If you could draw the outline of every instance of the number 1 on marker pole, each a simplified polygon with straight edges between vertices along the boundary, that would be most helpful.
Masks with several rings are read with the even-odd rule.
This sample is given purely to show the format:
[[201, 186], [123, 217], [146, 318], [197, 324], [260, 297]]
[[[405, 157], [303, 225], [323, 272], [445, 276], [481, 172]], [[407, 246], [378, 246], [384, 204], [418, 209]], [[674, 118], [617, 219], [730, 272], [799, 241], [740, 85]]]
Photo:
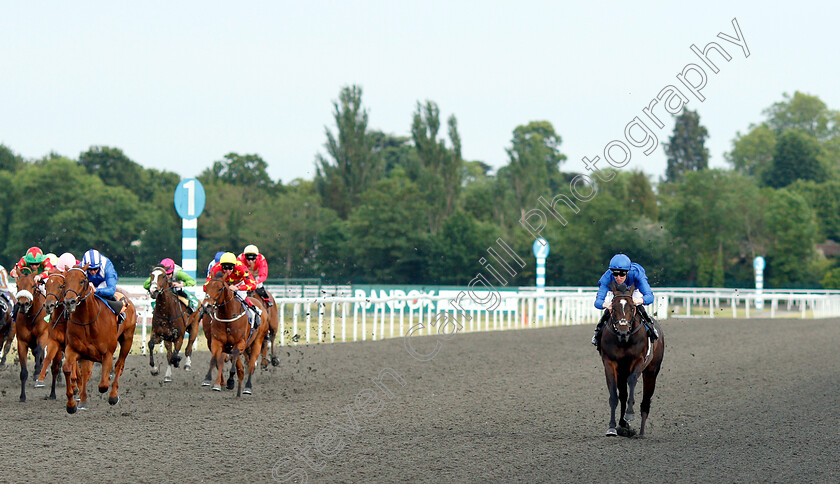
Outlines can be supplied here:
[[190, 216], [194, 215], [195, 211], [195, 180], [190, 180], [183, 185], [188, 192], [188, 208], [187, 212]]

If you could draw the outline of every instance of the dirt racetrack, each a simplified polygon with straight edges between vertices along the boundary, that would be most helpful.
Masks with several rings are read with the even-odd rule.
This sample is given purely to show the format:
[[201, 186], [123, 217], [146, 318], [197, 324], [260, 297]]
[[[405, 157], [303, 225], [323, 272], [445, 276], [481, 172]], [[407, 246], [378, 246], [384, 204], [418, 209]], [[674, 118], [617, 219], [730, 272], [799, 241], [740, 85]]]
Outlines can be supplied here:
[[[232, 391], [214, 392], [198, 386], [206, 368], [207, 352], [194, 357], [194, 372], [175, 371], [175, 382], [164, 385], [160, 376], [150, 376], [146, 358], [131, 355], [122, 383], [120, 403], [111, 408], [92, 385], [91, 409], [71, 416], [64, 411], [63, 386], [58, 401], [43, 400], [48, 391], [28, 387], [29, 402], [19, 403], [18, 365], [13, 364], [0, 371], [0, 414], [6, 433], [0, 482], [241, 482], [307, 479], [311, 482], [570, 482], [708, 482], [840, 482], [840, 320], [665, 320], [666, 352], [645, 438], [604, 437], [609, 411], [602, 366], [589, 341], [591, 326], [578, 326], [458, 335], [443, 343], [431, 362], [421, 363], [409, 357], [401, 340], [283, 348], [280, 367], [257, 374], [254, 394], [237, 399]], [[435, 347], [433, 338], [412, 338], [418, 351], [429, 352]], [[385, 368], [379, 386], [371, 381]]]

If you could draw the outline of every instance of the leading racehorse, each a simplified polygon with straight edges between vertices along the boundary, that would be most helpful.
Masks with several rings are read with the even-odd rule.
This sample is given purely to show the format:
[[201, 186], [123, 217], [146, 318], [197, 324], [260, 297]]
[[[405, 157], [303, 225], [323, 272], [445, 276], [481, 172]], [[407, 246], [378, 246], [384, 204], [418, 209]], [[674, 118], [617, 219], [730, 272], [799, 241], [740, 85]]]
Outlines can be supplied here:
[[[163, 267], [155, 267], [152, 272], [150, 278], [149, 292], [155, 303], [152, 321], [152, 333], [148, 343], [151, 371], [151, 375], [157, 375], [159, 371], [154, 358], [154, 347], [163, 340], [167, 355], [167, 368], [164, 378], [164, 382], [171, 382], [171, 366], [178, 367], [181, 359], [179, 353], [184, 340], [185, 332], [189, 331], [189, 338], [185, 351], [186, 360], [185, 365], [185, 371], [191, 370], [191, 356], [194, 342], [198, 332], [198, 318], [190, 318], [189, 306], [180, 300], [171, 281]], [[173, 342], [175, 347], [173, 352]]]
[[[110, 385], [109, 404], [114, 405], [119, 401], [118, 390], [120, 377], [123, 372], [126, 358], [132, 346], [137, 317], [135, 307], [129, 298], [123, 297], [122, 302], [125, 306], [125, 319], [120, 324], [118, 316], [107, 307], [107, 303], [94, 294], [94, 289], [87, 279], [87, 265], [81, 267], [75, 266], [65, 272], [65, 289], [64, 304], [68, 314], [68, 321], [66, 335], [66, 356], [63, 369], [66, 382], [73, 381], [74, 374], [77, 370], [77, 361], [101, 362], [102, 366], [102, 373], [98, 388], [101, 394], [108, 391], [110, 373], [113, 366], [114, 378]], [[79, 408], [86, 408], [85, 392], [90, 373], [83, 364], [78, 383], [83, 393]], [[67, 384], [67, 412], [73, 414], [76, 410], [72, 385]], [[120, 347], [120, 353], [115, 366], [113, 356], [118, 343]]]
[[[244, 377], [244, 369], [241, 357], [249, 347], [249, 371], [244, 394], [252, 394], [251, 379], [262, 344], [262, 340], [268, 329], [266, 318], [261, 318], [261, 324], [255, 331], [251, 331], [244, 305], [235, 296], [235, 292], [224, 280], [224, 275], [220, 273], [216, 275], [205, 284], [205, 295], [209, 302], [204, 306], [210, 315], [210, 330], [211, 368], [208, 372], [208, 378], [213, 364], [217, 367], [218, 373], [212, 389], [220, 392], [223, 379], [224, 358], [223, 353], [230, 355], [230, 359], [235, 368], [238, 379], [237, 396], [242, 394], [242, 381]], [[265, 313], [258, 298], [250, 299]], [[228, 389], [232, 388], [230, 379]]]
[[49, 399], [56, 399], [55, 389], [57, 376], [61, 369], [61, 362], [65, 349], [65, 340], [67, 324], [67, 314], [62, 303], [64, 292], [65, 277], [63, 273], [52, 273], [45, 283], [45, 300], [44, 304], [45, 310], [49, 316], [49, 340], [43, 366], [38, 377], [40, 381], [44, 380], [48, 365], [50, 366], [52, 375], [52, 384]]
[[[19, 306], [15, 322], [15, 331], [18, 343], [18, 353], [20, 365], [20, 377], [21, 385], [20, 402], [26, 402], [25, 384], [28, 377], [27, 365], [28, 353], [30, 350], [35, 360], [34, 372], [36, 377], [40, 372], [44, 357], [44, 352], [49, 338], [48, 333], [48, 324], [45, 320], [46, 312], [44, 308], [45, 297], [32, 274], [26, 274], [18, 277], [16, 282], [18, 290], [16, 296]], [[36, 379], [36, 388], [45, 386]]]
[[606, 435], [611, 436], [617, 435], [616, 424], [616, 406], [621, 401], [620, 427], [632, 435], [627, 422], [633, 420], [634, 391], [639, 375], [643, 377], [643, 396], [640, 408], [642, 418], [638, 435], [643, 436], [657, 377], [664, 354], [664, 334], [658, 322], [653, 322], [659, 334], [659, 338], [652, 343], [648, 337], [632, 296], [636, 286], [628, 288], [623, 284], [611, 283], [610, 288], [614, 294], [610, 310], [610, 318], [601, 337], [600, 350], [605, 371], [607, 385], [610, 395], [611, 418]]

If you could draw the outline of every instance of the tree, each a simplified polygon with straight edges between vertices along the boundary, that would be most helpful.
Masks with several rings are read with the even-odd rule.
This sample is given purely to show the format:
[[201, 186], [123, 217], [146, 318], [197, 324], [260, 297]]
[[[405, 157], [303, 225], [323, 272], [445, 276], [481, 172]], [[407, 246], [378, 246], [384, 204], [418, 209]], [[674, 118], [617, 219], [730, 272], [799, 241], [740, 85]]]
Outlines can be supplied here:
[[666, 181], [676, 181], [682, 178], [683, 174], [690, 171], [699, 171], [708, 168], [709, 151], [705, 146], [705, 142], [708, 137], [708, 130], [700, 124], [698, 112], [685, 109], [676, 119], [674, 130], [668, 143], [662, 143], [667, 157]]
[[425, 104], [417, 103], [412, 122], [412, 136], [419, 163], [408, 170], [424, 194], [424, 198], [431, 210], [428, 214], [429, 230], [432, 234], [436, 233], [443, 220], [454, 211], [463, 176], [463, 161], [461, 155], [461, 142], [457, 127], [457, 121], [453, 114], [448, 120], [448, 133], [452, 148], [448, 149], [444, 140], [437, 138], [440, 126], [439, 107], [433, 102], [427, 100]]
[[4, 144], [0, 144], [0, 170], [5, 170], [13, 173], [22, 167], [24, 163], [22, 157], [16, 154]]
[[427, 265], [428, 281], [434, 281], [438, 284], [449, 284], [466, 285], [482, 268], [478, 261], [482, 253], [494, 243], [494, 237], [497, 233], [495, 227], [477, 220], [469, 214], [461, 211], [456, 211], [445, 220], [438, 234], [431, 238], [429, 254]]
[[354, 85], [342, 89], [338, 101], [333, 102], [333, 114], [337, 128], [337, 134], [333, 134], [329, 128], [325, 128], [327, 139], [325, 146], [329, 159], [319, 154], [316, 158], [316, 187], [326, 206], [335, 210], [342, 219], [346, 219], [352, 209], [357, 203], [360, 194], [373, 185], [382, 175], [382, 157], [373, 151], [375, 138], [368, 132], [368, 112], [362, 108], [362, 88]]
[[765, 122], [757, 126], [752, 126], [747, 134], [736, 133], [736, 138], [733, 142], [733, 150], [725, 154], [725, 159], [740, 173], [760, 179], [764, 179], [764, 172], [768, 170], [772, 163], [773, 157], [775, 151], [776, 135]]
[[784, 187], [800, 179], [820, 182], [826, 180], [827, 174], [819, 159], [820, 147], [816, 139], [806, 133], [796, 130], [789, 130], [779, 135], [775, 148], [772, 164], [764, 174], [764, 182], [769, 186], [777, 188]]
[[834, 179], [824, 183], [816, 183], [812, 181], [798, 180], [785, 188], [803, 196], [815, 213], [820, 233], [820, 240], [830, 239], [836, 241], [840, 241], [840, 181]]
[[551, 123], [546, 121], [533, 121], [525, 125], [518, 126], [513, 130], [512, 146], [506, 149], [509, 159], [508, 165], [503, 168], [505, 176], [510, 182], [515, 198], [515, 207], [519, 212], [519, 216], [534, 204], [538, 196], [555, 192], [559, 185], [558, 181], [560, 164], [566, 160], [566, 156], [560, 152], [559, 148], [562, 141], [561, 137], [557, 135]]
[[767, 126], [778, 135], [790, 130], [797, 130], [807, 134], [819, 141], [825, 141], [840, 136], [840, 112], [828, 109], [826, 104], [816, 96], [806, 94], [796, 91], [792, 97], [788, 93], [783, 94], [784, 101], [778, 102], [763, 111], [767, 118]]
[[816, 254], [814, 246], [817, 241], [817, 229], [813, 212], [803, 197], [786, 189], [774, 191], [768, 209], [767, 233], [770, 240], [767, 261], [767, 280], [773, 287], [783, 287], [792, 283], [813, 282], [819, 281], [821, 275], [813, 270]]
[[202, 183], [210, 183], [217, 181], [251, 189], [274, 189], [274, 184], [267, 172], [268, 164], [257, 154], [240, 155], [232, 152], [225, 155], [223, 161], [217, 161], [209, 168], [204, 170], [199, 178]]

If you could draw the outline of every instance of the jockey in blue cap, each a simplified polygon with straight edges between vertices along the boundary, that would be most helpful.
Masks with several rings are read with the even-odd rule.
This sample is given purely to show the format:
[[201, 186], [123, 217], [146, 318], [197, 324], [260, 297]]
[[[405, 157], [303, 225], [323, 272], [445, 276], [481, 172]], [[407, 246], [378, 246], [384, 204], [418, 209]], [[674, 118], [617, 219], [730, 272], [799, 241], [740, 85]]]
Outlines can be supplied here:
[[207, 270], [207, 276], [209, 277], [212, 269], [218, 264], [221, 258], [225, 253], [225, 251], [221, 251], [217, 252], [214, 258], [209, 264]]
[[633, 294], [633, 299], [645, 325], [649, 338], [653, 341], [658, 338], [658, 333], [654, 327], [651, 319], [643, 307], [654, 302], [654, 297], [644, 269], [641, 265], [632, 262], [626, 254], [617, 254], [611, 259], [609, 269], [599, 278], [599, 290], [594, 304], [596, 308], [604, 310], [603, 316], [597, 325], [592, 340], [592, 344], [599, 347], [602, 330], [609, 317], [609, 309], [613, 294], [609, 287], [610, 283], [624, 284], [628, 287], [635, 286], [635, 290]]
[[[87, 267], [86, 271], [88, 280], [92, 284], [95, 289], [95, 295], [110, 301], [117, 301], [115, 296], [118, 279], [118, 275], [112, 262], [98, 251], [94, 249], [90, 249], [84, 253], [81, 265]], [[118, 304], [111, 304], [111, 306], [118, 314], [118, 322], [122, 322], [125, 314], [116, 310], [122, 306], [122, 302]]]

